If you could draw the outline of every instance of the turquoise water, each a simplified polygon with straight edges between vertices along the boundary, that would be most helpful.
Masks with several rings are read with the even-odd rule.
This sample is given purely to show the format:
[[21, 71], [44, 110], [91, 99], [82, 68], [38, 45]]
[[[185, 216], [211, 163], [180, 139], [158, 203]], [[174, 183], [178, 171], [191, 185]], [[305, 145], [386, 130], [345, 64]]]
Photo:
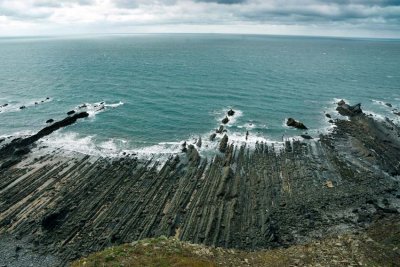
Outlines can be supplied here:
[[[293, 117], [304, 122], [310, 129], [307, 133], [314, 135], [331, 129], [324, 112], [333, 113], [335, 99], [343, 98], [352, 103], [362, 102], [364, 109], [380, 116], [397, 117], [391, 113], [394, 108], [400, 108], [400, 40], [385, 40], [231, 35], [132, 35], [96, 36], [88, 38], [0, 38], [0, 105], [8, 103], [8, 107], [0, 108], [0, 136], [31, 133], [44, 127], [48, 119], [63, 119], [66, 112], [84, 103], [89, 106], [91, 117], [56, 133], [43, 142], [50, 146], [59, 146], [89, 153], [119, 153], [126, 150], [146, 153], [178, 150], [181, 140], [193, 141], [201, 135], [204, 141], [217, 126], [228, 108], [239, 111], [227, 128], [232, 141], [243, 142], [247, 129], [250, 134], [249, 144], [258, 140], [281, 141], [283, 137], [298, 136], [304, 132], [284, 127], [286, 117]], [[105, 101], [105, 110], [95, 111], [94, 104]], [[214, 147], [213, 143], [205, 142], [205, 146]], [[385, 102], [390, 102], [394, 107], [386, 107]], [[18, 108], [23, 105], [27, 108], [22, 110]]]

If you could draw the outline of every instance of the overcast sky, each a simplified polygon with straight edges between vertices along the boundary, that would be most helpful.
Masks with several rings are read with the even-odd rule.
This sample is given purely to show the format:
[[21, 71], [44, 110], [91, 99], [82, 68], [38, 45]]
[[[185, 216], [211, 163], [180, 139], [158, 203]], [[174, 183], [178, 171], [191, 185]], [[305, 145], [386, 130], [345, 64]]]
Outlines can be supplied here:
[[53, 35], [99, 33], [138, 33], [179, 32], [234, 33], [250, 33], [273, 34], [372, 37], [393, 37], [400, 38], [400, 0], [335, 0], [331, 1], [317, 0], [0, 0], [0, 36], [19, 35]]

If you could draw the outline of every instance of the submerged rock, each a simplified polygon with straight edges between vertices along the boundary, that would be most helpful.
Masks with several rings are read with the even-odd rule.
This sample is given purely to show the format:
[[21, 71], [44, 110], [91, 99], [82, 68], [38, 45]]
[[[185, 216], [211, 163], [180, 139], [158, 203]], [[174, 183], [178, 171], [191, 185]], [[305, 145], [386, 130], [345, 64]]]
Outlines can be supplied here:
[[67, 111], [67, 115], [71, 115], [75, 113], [75, 112], [76, 111], [72, 110], [68, 112]]
[[219, 146], [219, 151], [223, 153], [225, 152], [228, 144], [228, 136], [225, 134], [222, 139]]
[[309, 129], [301, 122], [297, 121], [292, 118], [288, 118], [287, 122], [286, 123], [287, 126], [293, 127], [298, 129], [302, 129], [304, 130]]
[[53, 123], [55, 121], [52, 119], [50, 119], [45, 122], [47, 123]]
[[233, 116], [235, 113], [235, 111], [231, 109], [227, 112], [228, 116]]
[[327, 113], [324, 115], [328, 118], [331, 118], [331, 115]]
[[228, 117], [225, 117], [222, 121], [223, 124], [227, 124], [229, 121]]
[[18, 109], [22, 109], [21, 110], [26, 108], [26, 106], [22, 106]]
[[385, 103], [386, 106], [391, 107], [392, 107], [392, 104], [390, 103]]

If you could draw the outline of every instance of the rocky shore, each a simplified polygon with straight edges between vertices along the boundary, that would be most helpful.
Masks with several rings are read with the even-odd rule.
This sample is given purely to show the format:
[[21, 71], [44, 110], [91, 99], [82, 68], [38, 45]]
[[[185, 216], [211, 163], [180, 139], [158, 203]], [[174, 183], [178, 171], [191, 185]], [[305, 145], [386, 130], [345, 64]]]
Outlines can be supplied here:
[[[65, 265], [80, 257], [107, 247], [150, 237], [173, 236], [185, 241], [219, 247], [252, 250], [292, 246], [339, 234], [360, 232], [372, 224], [391, 216], [400, 216], [400, 128], [391, 121], [377, 121], [363, 113], [359, 105], [353, 106], [340, 102], [337, 110], [348, 118], [334, 120], [335, 128], [331, 134], [321, 135], [317, 139], [300, 141], [285, 141], [283, 149], [259, 142], [252, 151], [246, 145], [236, 146], [229, 143], [229, 133], [225, 133], [218, 150], [213, 158], [201, 158], [194, 145], [188, 145], [182, 153], [172, 157], [164, 163], [140, 160], [130, 156], [113, 159], [80, 155], [68, 156], [58, 150], [48, 154], [34, 147], [38, 135], [6, 143], [0, 149], [0, 245], [7, 240], [7, 244], [18, 244], [12, 255], [0, 260], [1, 264], [9, 266], [21, 266], [19, 254], [42, 257], [52, 256], [52, 264]], [[49, 134], [56, 129], [59, 122], [55, 123], [38, 133]], [[67, 118], [85, 118], [84, 114], [77, 113]]]

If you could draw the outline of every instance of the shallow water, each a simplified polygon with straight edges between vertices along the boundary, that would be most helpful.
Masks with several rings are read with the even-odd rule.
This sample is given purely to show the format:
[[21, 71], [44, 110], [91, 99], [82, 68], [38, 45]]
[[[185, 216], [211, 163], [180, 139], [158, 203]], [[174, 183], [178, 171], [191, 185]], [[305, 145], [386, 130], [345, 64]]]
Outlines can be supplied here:
[[[0, 105], [8, 103], [7, 107], [0, 108], [0, 135], [10, 135], [31, 133], [44, 127], [49, 118], [57, 120], [64, 118], [68, 111], [86, 103], [91, 114], [89, 118], [52, 135], [43, 142], [49, 146], [62, 147], [91, 154], [110, 155], [132, 150], [145, 154], [179, 151], [179, 143], [183, 140], [193, 141], [202, 135], [204, 151], [217, 145], [206, 140], [211, 132], [216, 128], [228, 109], [232, 108], [238, 112], [228, 125], [229, 139], [244, 143], [246, 130], [250, 133], [249, 144], [260, 140], [277, 141], [304, 133], [284, 126], [286, 117], [293, 117], [305, 123], [311, 129], [307, 132], [314, 136], [331, 128], [323, 112], [334, 114], [334, 102], [342, 98], [352, 103], [361, 102], [364, 109], [382, 118], [388, 116], [395, 120], [392, 110], [400, 107], [400, 40], [385, 40], [265, 36], [164, 34], [160, 35], [130, 35], [96, 36], [88, 38], [0, 38]], [[95, 105], [105, 101], [105, 109], [99, 110]], [[384, 104], [388, 102], [392, 104], [391, 108]], [[27, 108], [19, 110], [23, 104]]]

